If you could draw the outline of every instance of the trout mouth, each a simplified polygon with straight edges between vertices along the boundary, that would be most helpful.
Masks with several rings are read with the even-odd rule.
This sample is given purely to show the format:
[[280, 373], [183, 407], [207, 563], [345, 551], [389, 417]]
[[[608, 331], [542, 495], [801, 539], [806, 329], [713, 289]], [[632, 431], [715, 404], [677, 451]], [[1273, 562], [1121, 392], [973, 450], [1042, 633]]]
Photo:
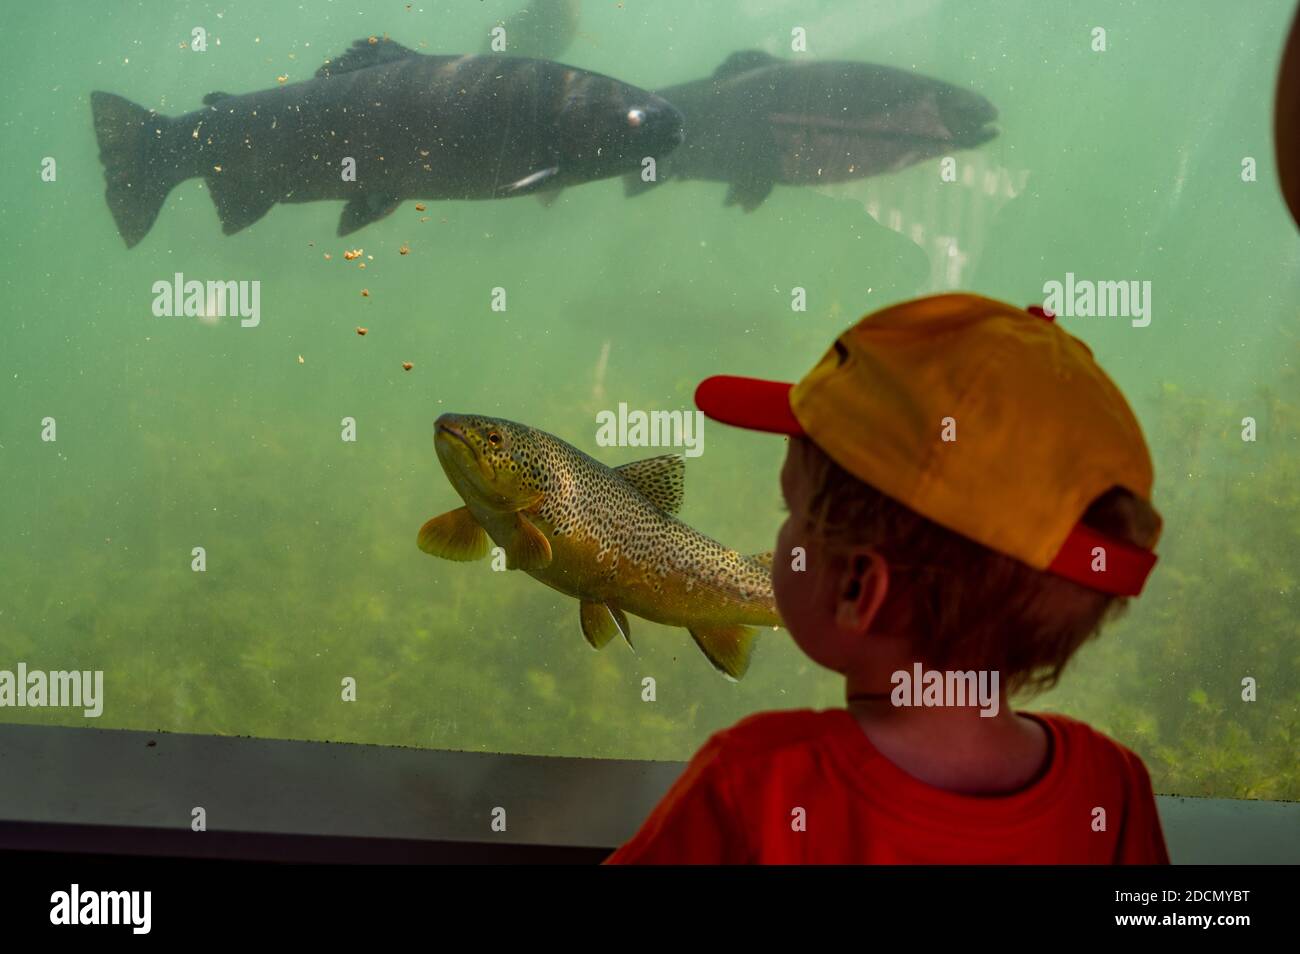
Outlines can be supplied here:
[[991, 124], [977, 125], [953, 134], [952, 140], [955, 144], [964, 148], [974, 148], [997, 137], [1000, 133], [999, 128]]
[[442, 438], [456, 440], [463, 444], [465, 448], [473, 454], [474, 450], [463, 430], [452, 424], [439, 420], [435, 425], [435, 439]]
[[492, 497], [491, 485], [496, 475], [494, 469], [470, 439], [465, 429], [453, 420], [447, 420], [444, 415], [435, 422], [435, 449], [449, 475], [452, 470], [458, 471], [476, 487], [479, 496]]

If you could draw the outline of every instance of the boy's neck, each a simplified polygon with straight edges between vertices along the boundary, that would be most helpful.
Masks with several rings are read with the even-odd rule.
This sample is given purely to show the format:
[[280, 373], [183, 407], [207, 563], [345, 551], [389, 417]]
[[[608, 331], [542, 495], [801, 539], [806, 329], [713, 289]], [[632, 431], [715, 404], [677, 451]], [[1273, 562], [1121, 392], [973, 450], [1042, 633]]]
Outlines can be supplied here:
[[[1005, 687], [999, 685], [996, 696], [986, 696], [983, 708], [977, 700], [968, 705], [895, 705], [898, 692], [912, 689], [915, 673], [912, 660], [897, 659], [895, 666], [872, 665], [869, 670], [846, 673], [846, 695], [850, 712], [875, 747], [890, 762], [913, 777], [936, 788], [971, 795], [1003, 795], [1022, 789], [1038, 778], [1049, 766], [1049, 737], [1041, 723], [1017, 715], [1007, 703]], [[909, 693], [904, 699], [910, 704], [917, 698]], [[894, 673], [905, 673], [907, 678], [895, 678]]]

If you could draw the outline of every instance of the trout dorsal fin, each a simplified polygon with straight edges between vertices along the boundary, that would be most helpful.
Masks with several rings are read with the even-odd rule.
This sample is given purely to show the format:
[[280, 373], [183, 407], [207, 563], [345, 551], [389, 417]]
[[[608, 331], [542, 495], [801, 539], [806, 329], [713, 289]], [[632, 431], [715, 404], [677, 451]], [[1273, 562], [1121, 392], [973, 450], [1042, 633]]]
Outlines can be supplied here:
[[327, 78], [333, 75], [354, 71], [419, 55], [414, 51], [384, 37], [369, 37], [354, 41], [352, 47], [341, 55], [331, 60], [327, 60], [315, 73], [316, 78]]
[[714, 72], [713, 79], [718, 80], [723, 79], [746, 72], [780, 63], [779, 59], [761, 50], [747, 50], [732, 53]]
[[210, 106], [225, 99], [232, 98], [233, 94], [220, 91], [216, 91], [205, 95], [202, 99], [202, 104], [206, 106]]
[[684, 459], [682, 455], [666, 455], [628, 463], [615, 468], [615, 472], [633, 486], [656, 506], [667, 514], [674, 515], [679, 511], [684, 495]]

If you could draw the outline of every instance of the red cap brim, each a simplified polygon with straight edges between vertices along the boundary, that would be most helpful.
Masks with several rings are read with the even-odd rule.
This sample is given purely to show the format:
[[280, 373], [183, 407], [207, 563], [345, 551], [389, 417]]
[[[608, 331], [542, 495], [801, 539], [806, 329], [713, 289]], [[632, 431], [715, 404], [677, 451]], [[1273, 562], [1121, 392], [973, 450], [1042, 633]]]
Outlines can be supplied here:
[[696, 406], [713, 420], [748, 429], [794, 436], [803, 436], [805, 432], [791, 410], [789, 397], [793, 384], [750, 378], [724, 375], [711, 377], [700, 383], [695, 394]]
[[1048, 568], [1048, 572], [1070, 580], [1090, 589], [1118, 596], [1127, 597], [1139, 595], [1157, 560], [1155, 553], [1101, 533], [1079, 522], [1072, 530]]

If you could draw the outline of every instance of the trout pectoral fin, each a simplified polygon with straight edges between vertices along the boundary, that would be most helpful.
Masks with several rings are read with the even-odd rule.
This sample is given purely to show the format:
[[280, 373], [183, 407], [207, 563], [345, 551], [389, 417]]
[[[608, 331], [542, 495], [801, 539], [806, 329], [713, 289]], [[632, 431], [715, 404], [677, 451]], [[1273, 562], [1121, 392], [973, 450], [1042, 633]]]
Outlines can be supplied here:
[[740, 205], [747, 212], [751, 212], [760, 206], [773, 189], [774, 182], [770, 180], [746, 179], [732, 184], [724, 199], [724, 206]]
[[465, 506], [430, 519], [420, 529], [417, 540], [419, 548], [425, 553], [453, 561], [470, 561], [479, 559], [489, 554], [490, 540], [487, 534]]
[[609, 611], [613, 615], [621, 633], [630, 648], [636, 651], [630, 637], [630, 626], [626, 616], [620, 608], [613, 606], [608, 606]]
[[591, 646], [598, 650], [602, 648], [616, 635], [621, 634], [631, 646], [630, 631], [626, 617], [621, 610], [604, 603], [583, 601], [580, 606], [580, 622], [583, 635]]
[[643, 180], [639, 172], [628, 173], [624, 178], [624, 195], [629, 198], [641, 194], [657, 185], [668, 178], [666, 167], [667, 157], [663, 157], [664, 161], [660, 163], [656, 178], [648, 181]]
[[337, 235], [341, 237], [349, 234], [392, 213], [400, 204], [401, 200], [393, 196], [373, 192], [360, 194], [346, 203], [338, 224]]
[[497, 197], [506, 197], [534, 193], [550, 188], [559, 171], [558, 166], [551, 166], [534, 172], [514, 182], [500, 186], [496, 189]]
[[517, 513], [516, 519], [515, 533], [506, 553], [508, 568], [528, 571], [543, 569], [551, 563], [553, 556], [550, 543], [540, 529], [522, 513]]
[[753, 628], [741, 625], [689, 629], [690, 634], [712, 664], [725, 675], [733, 680], [739, 680], [748, 669], [756, 633]]

